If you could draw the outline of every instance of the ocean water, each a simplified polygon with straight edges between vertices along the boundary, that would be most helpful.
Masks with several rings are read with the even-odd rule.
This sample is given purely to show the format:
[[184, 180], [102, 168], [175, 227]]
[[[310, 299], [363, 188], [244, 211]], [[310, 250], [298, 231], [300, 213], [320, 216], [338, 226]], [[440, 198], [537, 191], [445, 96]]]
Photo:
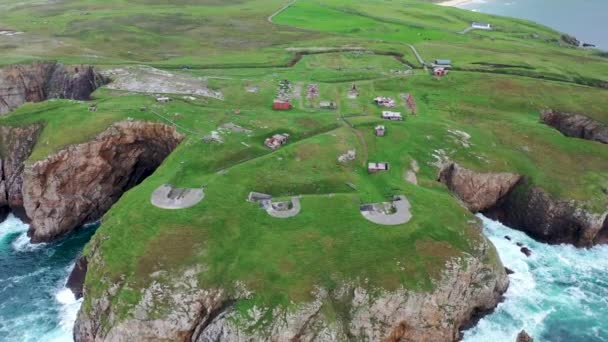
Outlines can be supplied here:
[[[464, 342], [514, 342], [518, 332], [524, 329], [534, 338], [535, 342], [583, 342], [608, 341], [608, 246], [602, 246], [589, 249], [579, 249], [565, 245], [552, 246], [536, 242], [523, 233], [509, 228], [497, 222], [481, 217], [484, 223], [484, 233], [494, 243], [505, 266], [513, 270], [514, 274], [509, 276], [511, 282], [504, 302], [500, 304], [494, 312], [480, 321], [478, 325], [465, 332]], [[532, 257], [526, 257], [515, 242], [521, 242], [532, 250]], [[507, 240], [504, 236], [510, 236], [512, 241]]]
[[72, 328], [79, 308], [81, 304], [64, 285], [78, 255], [95, 230], [93, 226], [82, 228], [67, 237], [53, 243], [32, 245], [26, 234], [28, 226], [12, 216], [0, 224], [0, 342], [61, 342], [72, 341]]
[[608, 0], [474, 0], [469, 3], [458, 7], [481, 12], [514, 17], [532, 20], [566, 33], [572, 34], [583, 42], [591, 43], [603, 50], [608, 50]]

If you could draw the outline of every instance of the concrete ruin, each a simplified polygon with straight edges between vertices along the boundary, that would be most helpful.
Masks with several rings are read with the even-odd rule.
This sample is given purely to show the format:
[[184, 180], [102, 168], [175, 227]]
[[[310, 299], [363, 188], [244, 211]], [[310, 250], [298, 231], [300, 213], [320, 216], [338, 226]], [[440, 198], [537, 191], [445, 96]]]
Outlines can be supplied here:
[[162, 185], [153, 192], [151, 196], [151, 203], [155, 206], [162, 209], [168, 209], [172, 210], [189, 208], [195, 206], [203, 200], [205, 195], [203, 188], [174, 188], [167, 184]]
[[398, 195], [393, 197], [393, 200], [389, 202], [365, 204], [360, 207], [361, 214], [368, 220], [374, 223], [382, 225], [399, 225], [404, 224], [410, 221], [412, 217], [412, 215], [410, 211], [411, 207], [410, 203], [404, 195]]

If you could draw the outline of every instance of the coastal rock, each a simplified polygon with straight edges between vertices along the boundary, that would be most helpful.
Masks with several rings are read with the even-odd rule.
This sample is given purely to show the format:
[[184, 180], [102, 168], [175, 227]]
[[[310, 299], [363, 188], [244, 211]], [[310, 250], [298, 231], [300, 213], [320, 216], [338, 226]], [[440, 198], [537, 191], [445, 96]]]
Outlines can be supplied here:
[[[508, 278], [496, 255], [496, 251], [488, 241], [482, 238], [476, 249], [467, 257], [452, 259], [430, 293], [399, 289], [392, 291], [365, 288], [355, 283], [345, 282], [334, 291], [318, 288], [312, 301], [284, 308], [278, 307], [271, 309], [253, 306], [245, 313], [236, 309], [236, 302], [251, 295], [246, 291], [236, 291], [237, 295], [229, 296], [230, 291], [200, 288], [196, 271], [175, 272], [163, 271], [161, 278], [142, 290], [139, 302], [129, 309], [127, 317], [119, 318], [116, 305], [114, 298], [119, 295], [118, 289], [129, 284], [117, 284], [100, 296], [85, 299], [91, 305], [83, 305], [78, 316], [74, 332], [75, 341], [192, 341], [196, 342], [217, 341], [332, 341], [356, 340], [377, 341], [456, 341], [460, 335], [459, 329], [464, 326], [479, 312], [485, 312], [495, 307], [508, 287]], [[338, 302], [346, 310], [345, 315], [327, 317], [324, 307]], [[99, 254], [101, 249], [97, 249], [89, 256], [97, 270], [103, 269], [103, 255]], [[265, 322], [266, 326], [260, 330], [259, 325], [269, 311], [275, 319]], [[155, 311], [155, 303], [164, 303], [162, 312]]]
[[521, 230], [537, 240], [553, 244], [569, 243], [581, 247], [587, 247], [608, 242], [608, 219], [607, 214], [593, 214], [581, 208], [579, 204], [573, 201], [555, 199], [543, 190], [524, 181], [493, 209], [487, 211], [487, 215], [497, 219], [510, 227]]
[[553, 244], [569, 243], [581, 247], [591, 246], [602, 243], [608, 243], [608, 213], [600, 214], [591, 213], [583, 208], [575, 201], [555, 199], [542, 189], [531, 184], [519, 175], [500, 173], [495, 174], [479, 173], [465, 169], [453, 163], [448, 165], [441, 170], [439, 180], [446, 185], [459, 198], [464, 202], [471, 212], [482, 212], [486, 215], [495, 219], [512, 228], [521, 230], [537, 240]]
[[90, 142], [71, 146], [31, 165], [26, 166], [23, 175], [23, 203], [27, 216], [31, 221], [29, 235], [33, 242], [44, 242], [64, 234], [85, 223], [98, 220], [120, 197], [123, 193], [152, 173], [184, 138], [174, 128], [163, 124], [143, 122], [121, 122], [113, 125]]
[[532, 342], [534, 341], [532, 337], [531, 338], [525, 330], [522, 330], [518, 335], [516, 341], [517, 342]]
[[445, 184], [465, 205], [470, 211], [474, 213], [486, 210], [496, 205], [505, 195], [509, 193], [520, 180], [522, 176], [511, 173], [479, 173], [463, 168], [455, 163], [450, 163], [442, 168], [439, 174], [439, 181]]
[[542, 122], [556, 129], [566, 136], [571, 137], [595, 141], [608, 144], [608, 126], [592, 119], [584, 115], [564, 113], [551, 110], [541, 112], [541, 118]]
[[528, 248], [526, 247], [522, 247], [520, 250], [522, 253], [528, 257], [530, 257], [532, 255], [532, 251]]
[[83, 289], [87, 270], [88, 262], [85, 256], [79, 258], [75, 264], [74, 268], [70, 274], [66, 283], [66, 287], [70, 289], [76, 298], [79, 299], [83, 297], [84, 293]]
[[100, 86], [107, 83], [107, 79], [95, 71], [93, 67], [85, 65], [67, 66], [56, 63], [35, 63], [27, 65], [12, 65], [0, 70], [0, 115], [5, 114], [23, 104], [27, 102], [40, 102], [48, 99], [55, 98], [83, 100], [88, 100], [92, 92]]
[[4, 219], [9, 210], [22, 219], [26, 220], [23, 204], [22, 190], [23, 182], [22, 175], [24, 168], [24, 162], [28, 159], [42, 129], [43, 125], [39, 123], [21, 127], [16, 127], [0, 126], [0, 222]]

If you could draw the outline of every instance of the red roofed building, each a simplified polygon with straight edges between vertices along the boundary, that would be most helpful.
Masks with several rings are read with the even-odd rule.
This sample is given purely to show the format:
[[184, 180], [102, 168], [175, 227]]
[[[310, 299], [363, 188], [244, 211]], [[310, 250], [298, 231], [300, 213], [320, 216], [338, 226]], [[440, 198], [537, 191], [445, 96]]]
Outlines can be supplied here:
[[276, 110], [290, 110], [292, 107], [291, 103], [289, 101], [275, 100], [273, 103], [273, 109]]

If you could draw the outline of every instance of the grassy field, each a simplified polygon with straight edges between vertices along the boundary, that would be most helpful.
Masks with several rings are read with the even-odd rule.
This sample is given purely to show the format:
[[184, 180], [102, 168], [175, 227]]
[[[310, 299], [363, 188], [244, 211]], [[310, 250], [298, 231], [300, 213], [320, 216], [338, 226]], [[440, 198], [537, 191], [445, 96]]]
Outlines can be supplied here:
[[[170, 104], [156, 104], [154, 96], [101, 89], [93, 95], [99, 111], [87, 112], [88, 103], [60, 100], [25, 105], [0, 120], [0, 125], [20, 125], [40, 121], [46, 125], [28, 163], [38, 160], [71, 144], [86, 142], [114, 122], [129, 118], [168, 123], [167, 118], [188, 129], [187, 138], [151, 177], [129, 192], [109, 211], [91, 244], [102, 250], [104, 267], [88, 274], [86, 304], [116, 281], [122, 286], [114, 302], [126, 316], [156, 272], [205, 265], [199, 276], [202, 286], [234, 290], [238, 282], [255, 292], [253, 299], [238, 304], [245, 308], [253, 302], [269, 308], [309, 300], [316, 285], [334, 290], [342, 281], [359, 282], [371, 288], [429, 290], [450, 258], [471, 254], [481, 235], [468, 212], [437, 181], [436, 155], [443, 154], [464, 165], [482, 171], [511, 171], [523, 174], [558, 198], [578, 200], [595, 213], [607, 209], [608, 197], [602, 190], [608, 186], [608, 150], [601, 144], [566, 137], [539, 122], [539, 111], [546, 108], [585, 113], [608, 124], [608, 92], [594, 85], [608, 78], [607, 60], [590, 51], [559, 46], [557, 32], [526, 21], [488, 16], [414, 1], [299, 1], [269, 23], [266, 18], [285, 3], [272, 0], [240, 1], [180, 1], [181, 6], [166, 5], [164, 1], [65, 1], [59, 3], [10, 7], [10, 11], [0, 11], [0, 26], [26, 32], [20, 39], [39, 39], [43, 43], [6, 49], [5, 64], [41, 58], [55, 58], [68, 63], [92, 62], [104, 68], [125, 64], [146, 64], [173, 70], [184, 64], [192, 68], [183, 72], [206, 78], [210, 87], [222, 92], [226, 100], [188, 99], [176, 95]], [[360, 204], [383, 201], [394, 194], [405, 194], [412, 204], [413, 220], [397, 227], [376, 226], [359, 213]], [[176, 211], [160, 210], [148, 203], [151, 192], [165, 182], [180, 187], [205, 187], [206, 199], [194, 208]], [[279, 221], [245, 200], [250, 191], [266, 192], [278, 197], [302, 195], [302, 212], [294, 218]], [[406, 76], [401, 72], [419, 65], [407, 44], [414, 44], [425, 59], [452, 58], [457, 69], [441, 80], [432, 77], [418, 67]], [[288, 78], [299, 90], [291, 112], [274, 112], [270, 108], [279, 81]], [[373, 98], [382, 95], [398, 99], [397, 110], [407, 115], [405, 122], [382, 122]], [[251, 130], [253, 134], [225, 133], [223, 143], [204, 143], [201, 138], [229, 121]], [[337, 102], [338, 110], [321, 110], [306, 101], [304, 91], [309, 83], [319, 83], [320, 99]], [[273, 153], [262, 145], [266, 136], [289, 132], [289, 144]], [[497, 31], [458, 34], [474, 20], [492, 21]], [[384, 174], [367, 175], [367, 161], [390, 161], [392, 170]], [[403, 176], [414, 159], [420, 166], [417, 186], [406, 182]], [[410, 115], [401, 97], [402, 93], [412, 93], [418, 105], [418, 115]], [[336, 162], [339, 155], [356, 148], [357, 160], [344, 164]], [[380, 139], [373, 134], [374, 125], [386, 124], [388, 135]], [[360, 97], [350, 100], [347, 93], [354, 81]], [[288, 66], [299, 51], [306, 54], [294, 66]], [[0, 8], [8, 9], [12, 1], [0, 0]], [[260, 87], [258, 94], [245, 91], [250, 86]], [[359, 48], [366, 51], [337, 51]]]

